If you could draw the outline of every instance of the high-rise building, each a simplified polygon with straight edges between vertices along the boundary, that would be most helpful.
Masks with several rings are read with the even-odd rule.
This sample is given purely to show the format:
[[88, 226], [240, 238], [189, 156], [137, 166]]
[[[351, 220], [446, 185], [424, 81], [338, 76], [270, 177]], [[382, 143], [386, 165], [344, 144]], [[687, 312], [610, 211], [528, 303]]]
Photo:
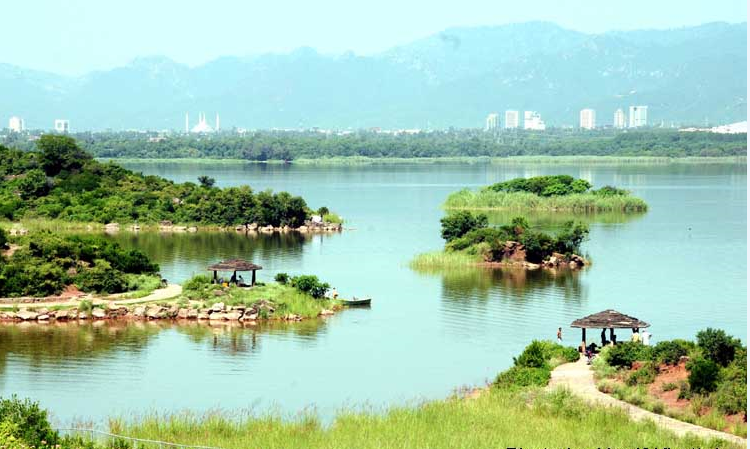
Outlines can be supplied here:
[[519, 110], [505, 110], [505, 128], [510, 129], [519, 128]]
[[596, 117], [595, 110], [586, 108], [581, 110], [579, 116], [580, 128], [592, 130], [596, 127], [595, 120], [596, 122]]
[[546, 126], [539, 113], [535, 111], [524, 111], [524, 129], [529, 130], [545, 130]]
[[624, 111], [620, 108], [618, 108], [614, 113], [614, 117], [613, 124], [614, 128], [621, 129], [625, 128], [626, 126], [626, 120]]
[[65, 119], [56, 119], [54, 122], [54, 129], [56, 132], [63, 133], [68, 133], [70, 129], [69, 120]]
[[20, 132], [24, 131], [25, 127], [25, 125], [24, 120], [16, 116], [14, 116], [9, 119], [9, 124], [8, 128], [13, 132]]
[[485, 129], [487, 131], [495, 131], [498, 129], [499, 125], [499, 114], [497, 113], [491, 113], [487, 116], [486, 120]]
[[648, 106], [630, 106], [629, 111], [629, 127], [632, 128], [647, 126], [647, 118]]

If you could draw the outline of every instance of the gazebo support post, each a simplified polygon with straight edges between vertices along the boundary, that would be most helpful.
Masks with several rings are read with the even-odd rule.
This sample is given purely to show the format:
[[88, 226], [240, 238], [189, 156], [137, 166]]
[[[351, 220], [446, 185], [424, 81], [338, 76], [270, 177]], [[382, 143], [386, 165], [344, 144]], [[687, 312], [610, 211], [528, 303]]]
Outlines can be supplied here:
[[586, 349], [586, 328], [582, 328], [582, 340], [580, 350], [581, 353], [585, 353]]
[[217, 270], [214, 270], [213, 273], [213, 283], [216, 284], [217, 282]]
[[251, 286], [255, 286], [256, 282], [256, 270], [252, 270], [251, 281]]

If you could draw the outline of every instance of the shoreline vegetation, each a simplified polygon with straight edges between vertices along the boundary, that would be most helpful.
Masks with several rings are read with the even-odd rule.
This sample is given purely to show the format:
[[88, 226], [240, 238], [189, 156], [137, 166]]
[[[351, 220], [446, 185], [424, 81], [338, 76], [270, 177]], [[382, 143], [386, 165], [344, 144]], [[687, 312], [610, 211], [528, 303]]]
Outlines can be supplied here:
[[567, 175], [549, 175], [529, 178], [517, 178], [487, 186], [477, 191], [465, 189], [450, 194], [444, 203], [443, 208], [451, 210], [506, 210], [521, 211], [525, 210], [550, 212], [565, 211], [594, 213], [599, 212], [644, 212], [649, 208], [643, 199], [631, 196], [630, 192], [611, 186], [594, 189], [586, 180], [573, 178]]
[[[747, 156], [746, 134], [721, 134], [705, 132], [682, 132], [673, 129], [601, 130], [585, 132], [575, 129], [549, 129], [542, 133], [520, 129], [489, 132], [473, 129], [446, 129], [406, 133], [365, 130], [338, 132], [317, 132], [313, 130], [258, 130], [242, 134], [230, 132], [196, 135], [168, 132], [85, 132], [72, 134], [89, 153], [101, 158], [221, 158], [260, 161], [294, 161], [302, 159], [349, 157], [397, 158], [458, 157], [558, 156], [610, 156], [633, 157], [645, 156], [666, 157], [700, 157]], [[3, 144], [26, 150], [34, 149], [35, 142], [22, 135], [8, 135]]]
[[43, 219], [87, 223], [96, 222], [116, 229], [122, 223], [138, 227], [145, 225], [157, 225], [162, 228], [209, 226], [227, 228], [241, 227], [246, 230], [309, 229], [315, 227], [340, 228], [343, 220], [324, 206], [316, 210], [309, 208], [304, 199], [285, 192], [274, 193], [270, 190], [255, 192], [248, 186], [221, 188], [215, 186], [215, 180], [207, 176], [199, 176], [196, 182], [177, 183], [157, 176], [148, 176], [125, 169], [115, 164], [98, 162], [88, 153], [80, 148], [73, 138], [62, 135], [43, 135], [36, 143], [37, 151], [23, 151], [0, 146], [0, 218], [11, 221]]
[[478, 267], [490, 267], [519, 268], [532, 270], [541, 269], [566, 269], [577, 270], [589, 265], [589, 261], [577, 254], [581, 244], [588, 237], [589, 229], [585, 223], [570, 221], [563, 224], [555, 236], [533, 230], [525, 217], [514, 217], [509, 224], [494, 227], [489, 226], [487, 216], [483, 214], [474, 214], [468, 211], [453, 211], [441, 219], [441, 236], [446, 242], [444, 250], [418, 254], [409, 263], [411, 269], [420, 270], [473, 266]]
[[545, 164], [569, 164], [618, 165], [629, 164], [636, 165], [703, 164], [747, 164], [747, 156], [714, 156], [698, 157], [694, 156], [678, 157], [648, 156], [609, 156], [581, 155], [579, 156], [511, 156], [501, 157], [479, 156], [410, 157], [399, 158], [392, 157], [343, 156], [339, 157], [303, 158], [288, 161], [280, 160], [271, 160], [259, 161], [243, 159], [182, 157], [176, 158], [135, 158], [131, 157], [101, 158], [95, 158], [104, 163], [110, 162], [124, 164], [152, 163], [163, 164], [225, 164], [230, 165], [239, 164], [256, 165], [260, 164], [271, 165], [329, 165], [333, 166], [362, 165], [433, 164], [447, 164], [451, 163], [474, 164], [506, 165], [536, 163]]
[[[233, 449], [252, 447], [277, 448], [301, 447], [312, 448], [371, 448], [392, 447], [396, 441], [403, 448], [429, 447], [438, 449], [459, 447], [490, 448], [522, 445], [529, 447], [630, 447], [649, 441], [662, 447], [716, 447], [739, 449], [739, 445], [721, 440], [710, 440], [693, 435], [679, 436], [650, 422], [635, 422], [622, 410], [586, 402], [565, 389], [546, 390], [551, 370], [559, 364], [578, 360], [577, 349], [543, 341], [533, 341], [514, 361], [513, 366], [498, 375], [495, 381], [483, 388], [465, 388], [444, 399], [424, 401], [411, 406], [392, 406], [382, 409], [348, 406], [338, 411], [332, 423], [325, 425], [314, 411], [306, 411], [291, 417], [276, 413], [258, 414], [243, 412], [214, 411], [202, 414], [188, 412], [152, 413], [137, 417], [113, 417], [109, 419], [108, 431], [117, 435], [188, 445], [200, 445]], [[50, 426], [46, 411], [33, 402], [12, 397], [0, 401], [0, 439], [16, 443], [15, 449], [48, 449], [54, 447], [61, 449], [131, 449], [133, 443], [116, 437], [103, 441], [91, 441], [89, 432], [61, 435]]]

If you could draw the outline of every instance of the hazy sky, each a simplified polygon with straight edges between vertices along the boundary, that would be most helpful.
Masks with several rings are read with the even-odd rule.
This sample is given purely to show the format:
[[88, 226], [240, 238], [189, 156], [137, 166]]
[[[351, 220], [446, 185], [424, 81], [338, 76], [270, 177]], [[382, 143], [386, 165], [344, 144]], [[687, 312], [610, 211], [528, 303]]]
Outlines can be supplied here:
[[625, 0], [621, 1], [585, 0], [463, 0], [450, 2], [441, 0], [379, 0], [363, 2], [352, 0], [263, 1], [255, 0], [17, 0], [3, 3], [1, 13], [4, 19], [0, 29], [0, 62], [68, 74], [77, 74], [124, 64], [138, 56], [164, 55], [180, 62], [196, 65], [223, 55], [248, 55], [269, 52], [285, 52], [301, 46], [311, 46], [325, 53], [340, 53], [350, 49], [359, 54], [371, 54], [456, 26], [493, 25], [532, 20], [552, 21], [568, 28], [588, 32], [600, 32], [614, 29], [667, 28], [717, 21], [740, 22], [747, 20], [746, 0]]

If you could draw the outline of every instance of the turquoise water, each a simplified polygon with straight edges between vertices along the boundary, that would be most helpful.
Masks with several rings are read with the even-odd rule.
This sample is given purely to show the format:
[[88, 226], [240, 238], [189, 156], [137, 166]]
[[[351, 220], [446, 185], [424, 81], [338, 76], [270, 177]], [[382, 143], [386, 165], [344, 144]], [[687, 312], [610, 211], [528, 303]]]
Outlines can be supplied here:
[[[554, 338], [557, 327], [562, 326], [565, 344], [576, 345], [581, 334], [567, 326], [576, 318], [611, 307], [649, 322], [654, 340], [692, 337], [701, 327], [721, 327], [746, 341], [747, 210], [746, 169], [744, 165], [551, 165], [535, 163], [506, 165], [464, 164], [336, 166], [164, 164], [147, 163], [129, 164], [132, 169], [190, 182], [204, 174], [215, 177], [219, 186], [249, 184], [255, 189], [286, 190], [303, 196], [313, 208], [325, 205], [343, 216], [349, 229], [341, 234], [302, 237], [293, 235], [251, 238], [233, 233], [158, 234], [122, 232], [113, 238], [144, 250], [161, 264], [164, 276], [176, 282], [203, 271], [209, 263], [228, 257], [243, 257], [263, 266], [259, 280], [270, 280], [276, 272], [313, 273], [337, 287], [341, 295], [373, 296], [372, 309], [347, 310], [325, 321], [249, 329], [201, 326], [177, 327], [166, 324], [59, 326], [0, 326], [0, 396], [13, 393], [38, 399], [60, 422], [169, 410], [250, 409], [261, 412], [271, 409], [292, 414], [311, 406], [326, 418], [345, 405], [381, 406], [444, 397], [462, 385], [476, 385], [492, 379], [533, 338]], [[440, 248], [439, 205], [449, 193], [464, 187], [475, 187], [515, 177], [559, 173], [585, 178], [597, 187], [607, 184], [628, 188], [648, 202], [651, 210], [639, 216], [577, 217], [591, 222], [591, 235], [583, 247], [594, 263], [584, 272], [562, 275], [457, 269], [428, 273], [414, 272], [407, 264], [415, 254]], [[553, 230], [559, 219], [535, 215], [534, 222]]]

